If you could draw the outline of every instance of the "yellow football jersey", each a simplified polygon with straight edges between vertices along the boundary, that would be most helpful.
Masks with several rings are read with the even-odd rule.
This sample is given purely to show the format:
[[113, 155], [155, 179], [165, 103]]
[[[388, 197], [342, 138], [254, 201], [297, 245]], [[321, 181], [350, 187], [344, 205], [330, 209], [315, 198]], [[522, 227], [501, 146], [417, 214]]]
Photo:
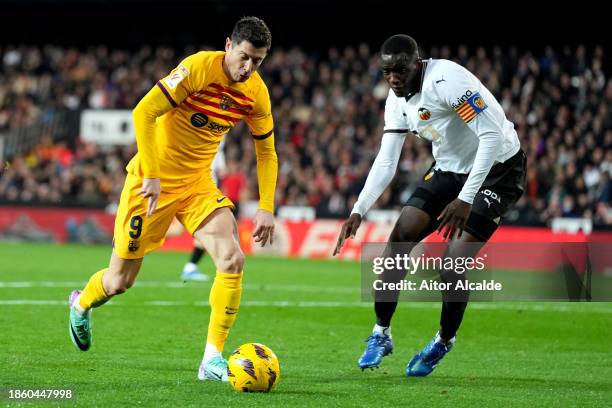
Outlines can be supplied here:
[[141, 153], [136, 154], [127, 167], [128, 172], [140, 177], [160, 177], [162, 190], [168, 192], [198, 183], [214, 183], [212, 177], [212, 163], [222, 137], [241, 120], [245, 121], [249, 127], [254, 139], [261, 140], [273, 136], [273, 121], [269, 94], [266, 85], [256, 71], [246, 82], [233, 82], [228, 79], [223, 70], [222, 63], [225, 51], [202, 51], [187, 57], [169, 75], [157, 82], [156, 86], [160, 89], [170, 105], [165, 113], [157, 118], [155, 124], [155, 141], [158, 169], [149, 170]]

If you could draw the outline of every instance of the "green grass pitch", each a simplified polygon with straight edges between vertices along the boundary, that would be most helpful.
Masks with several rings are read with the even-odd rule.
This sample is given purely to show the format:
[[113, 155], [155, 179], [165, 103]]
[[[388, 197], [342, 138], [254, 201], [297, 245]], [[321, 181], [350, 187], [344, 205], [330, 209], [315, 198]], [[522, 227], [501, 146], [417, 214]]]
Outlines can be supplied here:
[[[438, 303], [404, 303], [399, 306], [392, 325], [395, 349], [378, 370], [361, 372], [356, 363], [373, 324], [373, 306], [360, 300], [360, 275], [358, 263], [267, 258], [250, 258], [246, 261], [242, 307], [226, 348], [226, 353], [245, 342], [262, 342], [276, 351], [281, 363], [281, 380], [270, 394], [241, 394], [233, 391], [228, 384], [199, 382], [196, 376], [203, 349], [209, 311], [207, 304], [210, 283], [179, 282], [180, 270], [188, 255], [183, 253], [156, 252], [147, 257], [136, 286], [93, 313], [94, 341], [91, 351], [79, 353], [69, 340], [67, 298], [72, 288], [81, 288], [91, 274], [106, 265], [111, 251], [107, 247], [1, 243], [0, 254], [0, 406], [34, 406], [30, 403], [17, 403], [7, 400], [7, 388], [72, 388], [79, 407], [158, 406], [179, 407], [232, 406], [450, 406], [608, 406], [612, 398], [612, 348], [610, 338], [612, 323], [612, 303], [477, 303], [470, 305], [454, 349], [428, 378], [405, 378], [404, 369], [408, 359], [428, 342], [438, 327], [439, 309]], [[71, 406], [75, 402], [41, 402], [42, 406]], [[201, 265], [206, 272], [214, 270], [208, 258]]]

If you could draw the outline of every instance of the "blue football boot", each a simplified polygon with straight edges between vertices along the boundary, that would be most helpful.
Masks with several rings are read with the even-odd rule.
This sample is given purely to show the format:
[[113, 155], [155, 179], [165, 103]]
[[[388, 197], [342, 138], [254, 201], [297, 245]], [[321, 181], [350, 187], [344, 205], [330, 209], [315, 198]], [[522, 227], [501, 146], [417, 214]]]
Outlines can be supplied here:
[[427, 344], [427, 346], [411, 359], [406, 368], [406, 375], [410, 377], [421, 377], [426, 376], [431, 373], [441, 360], [452, 348], [454, 344], [454, 337], [452, 340], [445, 343], [441, 341], [438, 334]]
[[380, 365], [382, 358], [392, 353], [393, 349], [393, 344], [390, 336], [377, 333], [374, 333], [366, 339], [367, 345], [364, 352], [358, 361], [358, 366], [363, 370], [367, 368], [376, 368]]

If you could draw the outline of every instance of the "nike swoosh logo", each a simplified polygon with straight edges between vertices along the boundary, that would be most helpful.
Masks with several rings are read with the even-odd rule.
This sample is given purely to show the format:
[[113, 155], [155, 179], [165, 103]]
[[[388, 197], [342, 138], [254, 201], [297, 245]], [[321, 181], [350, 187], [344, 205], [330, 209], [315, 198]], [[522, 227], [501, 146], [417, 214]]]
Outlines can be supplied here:
[[445, 83], [445, 79], [440, 79], [442, 80], [435, 81], [436, 84], [444, 81]]
[[222, 197], [222, 198], [216, 200], [217, 203], [221, 203], [226, 197]]
[[[210, 370], [207, 370], [205, 367], [203, 372], [204, 376], [204, 379], [221, 380], [222, 380], [222, 374], [216, 373]], [[212, 377], [214, 378], [209, 378]]]
[[213, 372], [211, 371], [206, 371], [210, 374], [208, 375], [212, 375], [215, 378], [219, 380], [223, 379], [222, 378], [222, 374]]
[[89, 348], [88, 347], [80, 342], [72, 326], [72, 324], [70, 324], [70, 327], [72, 336], [80, 350], [85, 351]]

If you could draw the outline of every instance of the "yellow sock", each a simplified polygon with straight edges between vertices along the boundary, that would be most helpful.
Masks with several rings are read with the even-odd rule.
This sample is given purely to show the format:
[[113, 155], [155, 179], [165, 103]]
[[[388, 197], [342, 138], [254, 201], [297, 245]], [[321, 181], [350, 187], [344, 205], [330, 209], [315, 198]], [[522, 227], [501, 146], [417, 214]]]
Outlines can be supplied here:
[[92, 275], [80, 296], [79, 305], [85, 310], [86, 310], [100, 306], [106, 302], [110, 297], [106, 293], [103, 286], [102, 280], [103, 274], [109, 269], [105, 268]]
[[217, 271], [210, 293], [209, 301], [211, 308], [210, 320], [208, 328], [207, 343], [215, 346], [219, 352], [223, 351], [224, 345], [230, 329], [235, 321], [240, 302], [242, 289], [242, 273], [227, 273]]

